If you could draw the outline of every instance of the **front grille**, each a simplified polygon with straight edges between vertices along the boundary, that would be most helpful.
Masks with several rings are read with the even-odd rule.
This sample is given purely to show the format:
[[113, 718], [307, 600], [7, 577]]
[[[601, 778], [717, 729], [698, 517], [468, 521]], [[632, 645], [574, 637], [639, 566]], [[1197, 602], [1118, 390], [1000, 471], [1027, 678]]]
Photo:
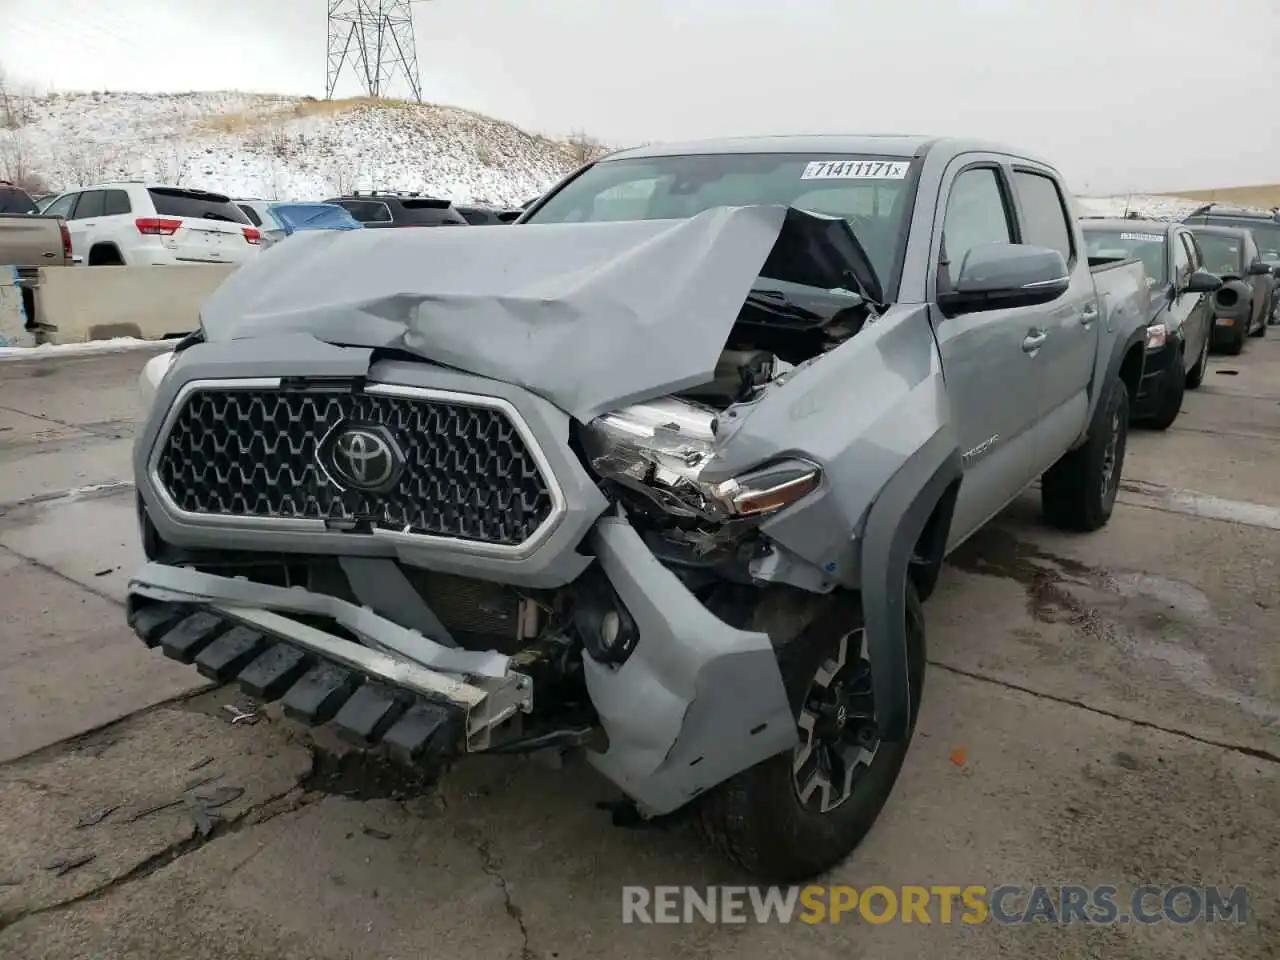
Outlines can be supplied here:
[[[155, 477], [176, 506], [184, 512], [210, 517], [333, 521], [360, 529], [392, 531], [512, 547], [525, 543], [552, 514], [554, 506], [548, 483], [520, 432], [504, 410], [474, 402], [346, 391], [198, 386], [185, 396], [162, 441]], [[339, 486], [330, 467], [321, 465], [331, 434], [350, 425], [370, 429], [393, 441], [403, 465], [398, 476], [378, 492]]]

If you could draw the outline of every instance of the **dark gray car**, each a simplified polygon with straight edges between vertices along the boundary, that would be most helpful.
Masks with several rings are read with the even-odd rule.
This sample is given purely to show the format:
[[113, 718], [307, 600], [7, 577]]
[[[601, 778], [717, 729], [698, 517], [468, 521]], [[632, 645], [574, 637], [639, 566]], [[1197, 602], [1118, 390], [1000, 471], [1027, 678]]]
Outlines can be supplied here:
[[1192, 230], [1203, 253], [1209, 269], [1223, 278], [1224, 286], [1213, 295], [1213, 321], [1212, 346], [1234, 356], [1242, 352], [1247, 337], [1265, 336], [1273, 302], [1276, 282], [1273, 270], [1280, 269], [1280, 262], [1273, 266], [1263, 261], [1251, 231], [1243, 228], [1220, 226], [1193, 226]]
[[[1280, 208], [1275, 208], [1270, 211], [1233, 207], [1212, 202], [1199, 208], [1185, 218], [1183, 222], [1189, 225], [1209, 225], [1241, 228], [1249, 230], [1258, 247], [1260, 259], [1274, 268], [1280, 267]], [[1280, 283], [1273, 288], [1269, 324], [1274, 325], [1280, 323]]]

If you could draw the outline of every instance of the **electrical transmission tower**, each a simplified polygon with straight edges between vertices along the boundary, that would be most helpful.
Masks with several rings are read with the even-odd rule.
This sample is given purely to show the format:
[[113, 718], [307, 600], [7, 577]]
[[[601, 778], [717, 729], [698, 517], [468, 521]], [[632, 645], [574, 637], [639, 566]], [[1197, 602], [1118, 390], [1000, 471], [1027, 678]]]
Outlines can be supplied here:
[[415, 101], [421, 103], [422, 99], [412, 12], [412, 0], [328, 0], [328, 23], [326, 99], [331, 99], [344, 67], [348, 66], [359, 75], [364, 90], [370, 97], [385, 97], [394, 76], [402, 74]]

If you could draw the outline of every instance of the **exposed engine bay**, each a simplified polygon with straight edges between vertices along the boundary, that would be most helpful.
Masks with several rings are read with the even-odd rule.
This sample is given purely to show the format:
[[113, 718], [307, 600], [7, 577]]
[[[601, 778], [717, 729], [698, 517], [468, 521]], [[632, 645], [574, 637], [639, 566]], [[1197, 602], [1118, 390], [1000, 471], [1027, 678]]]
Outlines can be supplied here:
[[746, 563], [757, 554], [752, 534], [763, 519], [816, 490], [823, 480], [818, 464], [791, 458], [768, 464], [748, 474], [712, 486], [699, 478], [713, 457], [722, 417], [729, 408], [753, 404], [799, 369], [852, 338], [877, 315], [865, 298], [848, 290], [824, 290], [762, 279], [748, 296], [717, 365], [714, 380], [674, 395], [638, 404], [598, 417], [580, 430], [579, 440], [585, 461], [607, 490], [627, 507], [660, 558], [679, 567], [694, 567], [748, 582]]

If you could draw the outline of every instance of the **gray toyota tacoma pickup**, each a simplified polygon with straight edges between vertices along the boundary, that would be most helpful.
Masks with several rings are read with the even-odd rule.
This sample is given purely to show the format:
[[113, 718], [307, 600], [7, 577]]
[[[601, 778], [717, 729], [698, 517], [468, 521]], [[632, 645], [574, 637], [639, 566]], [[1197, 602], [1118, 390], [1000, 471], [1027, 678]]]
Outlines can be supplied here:
[[583, 167], [536, 201], [509, 231], [361, 231], [302, 234], [240, 267], [203, 307], [201, 329], [144, 373], [151, 410], [138, 435], [135, 464], [145, 564], [129, 585], [128, 618], [145, 643], [300, 720], [433, 772], [467, 753], [575, 749], [620, 790], [614, 817], [637, 823], [688, 810], [714, 845], [754, 875], [784, 882], [812, 876], [843, 859], [867, 832], [890, 793], [912, 738], [925, 674], [924, 600], [933, 589], [944, 557], [1038, 478], [1047, 521], [1077, 531], [1102, 527], [1112, 512], [1125, 451], [1128, 398], [1142, 378], [1147, 280], [1138, 260], [1091, 269], [1058, 174], [1045, 163], [995, 145], [904, 137], [804, 137], [711, 142], [626, 151]]

